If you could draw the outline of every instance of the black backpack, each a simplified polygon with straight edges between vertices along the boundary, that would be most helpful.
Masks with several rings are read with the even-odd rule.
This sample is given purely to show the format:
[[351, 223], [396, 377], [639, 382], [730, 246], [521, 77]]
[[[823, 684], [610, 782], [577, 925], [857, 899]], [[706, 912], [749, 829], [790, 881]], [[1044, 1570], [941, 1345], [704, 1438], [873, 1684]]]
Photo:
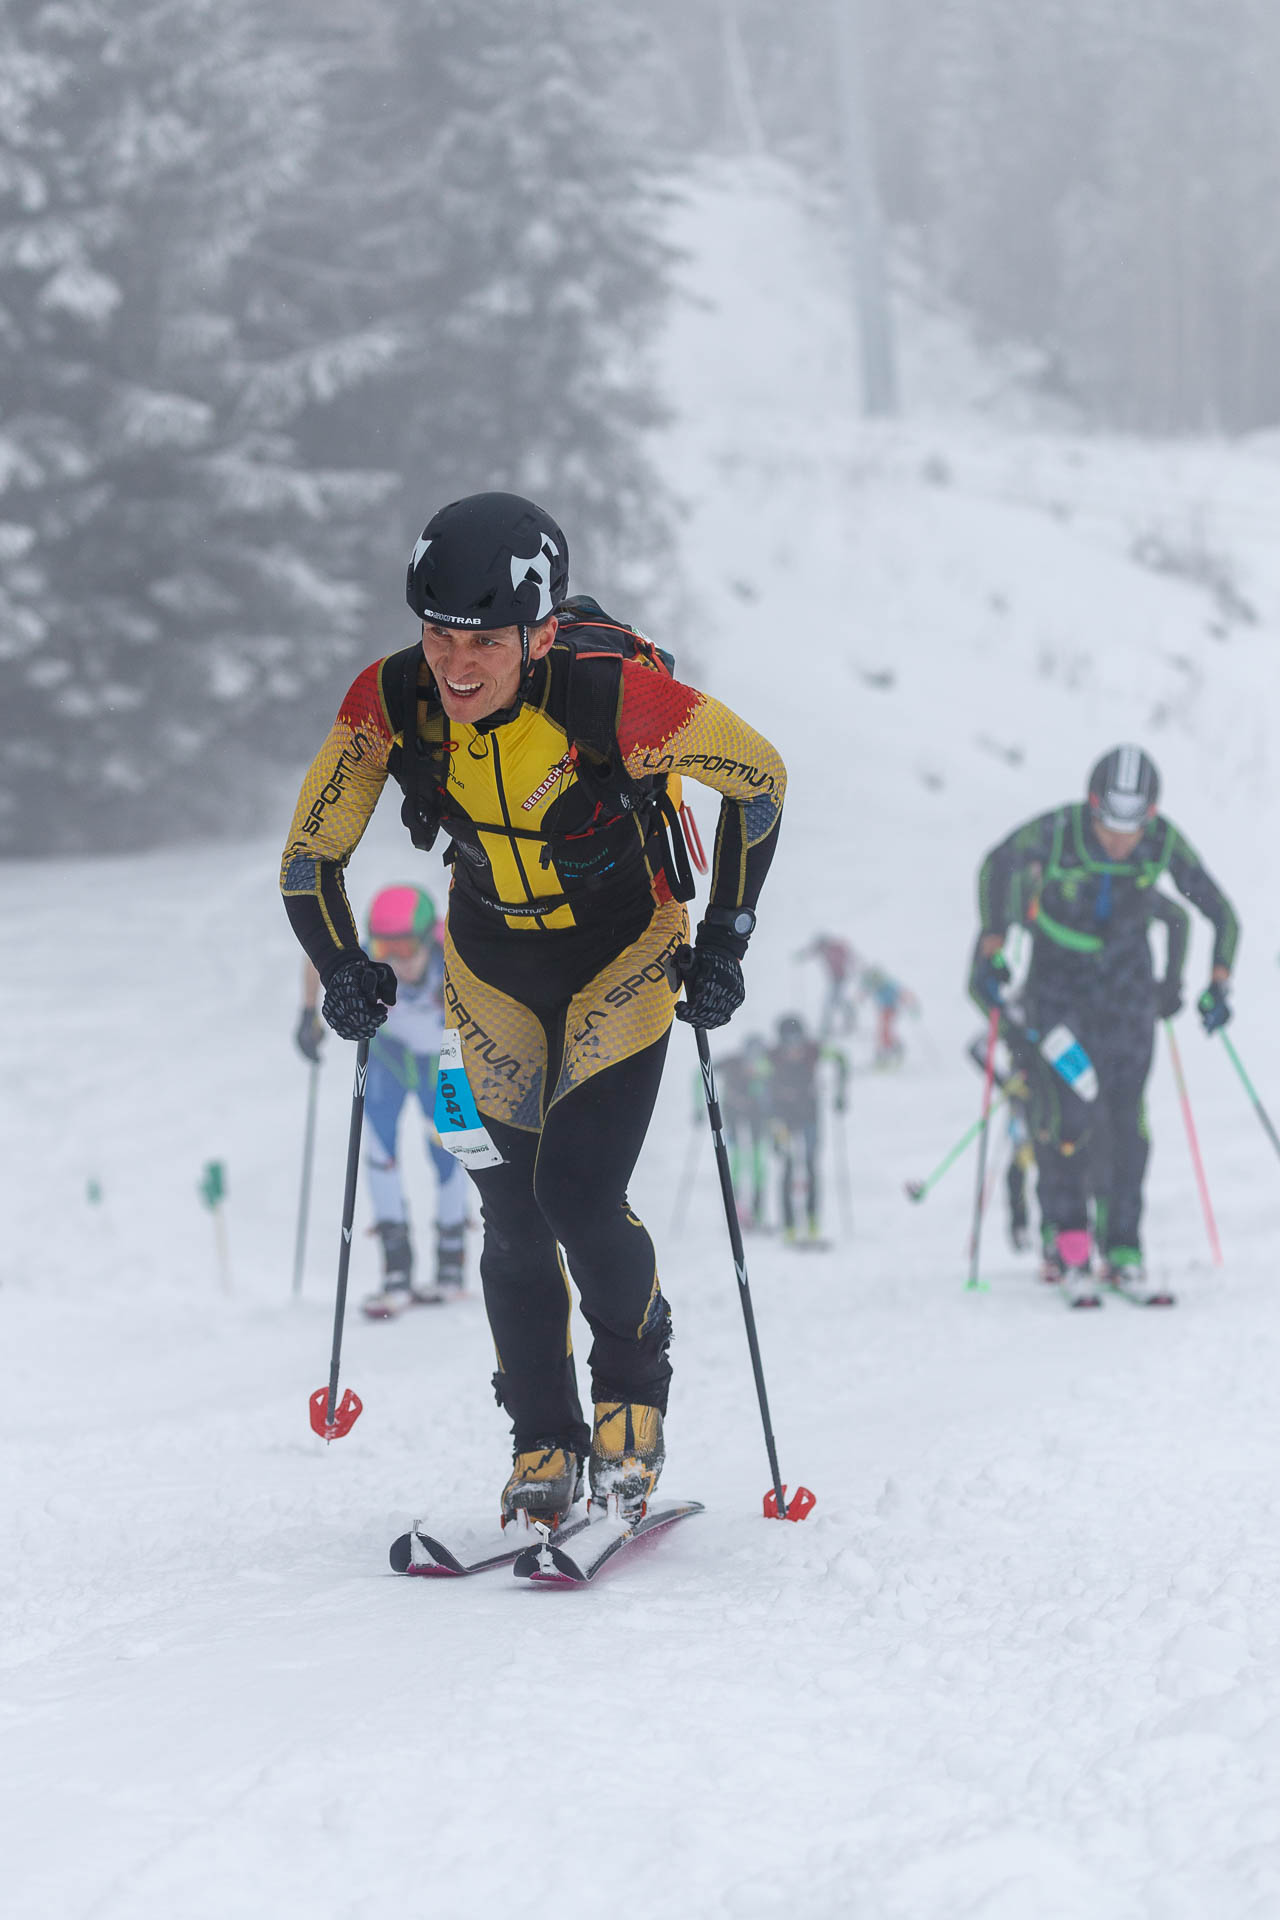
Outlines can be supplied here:
[[[561, 604], [555, 645], [572, 653], [565, 720], [577, 781], [594, 807], [594, 824], [587, 832], [607, 830], [628, 814], [641, 818], [647, 844], [653, 836], [658, 860], [675, 900], [691, 900], [696, 888], [680, 818], [668, 794], [666, 774], [633, 779], [619, 759], [615, 729], [622, 661], [644, 658], [654, 670], [674, 678], [674, 657], [631, 628], [612, 620], [593, 598], [580, 594]], [[421, 741], [416, 724], [417, 706], [431, 696], [419, 688], [420, 644], [387, 661], [383, 681], [389, 695], [399, 694], [399, 714], [392, 717], [404, 740], [397, 777], [404, 793], [402, 817], [416, 848], [430, 851], [446, 818], [447, 755]], [[557, 836], [513, 827], [505, 829], [518, 838], [555, 840]]]

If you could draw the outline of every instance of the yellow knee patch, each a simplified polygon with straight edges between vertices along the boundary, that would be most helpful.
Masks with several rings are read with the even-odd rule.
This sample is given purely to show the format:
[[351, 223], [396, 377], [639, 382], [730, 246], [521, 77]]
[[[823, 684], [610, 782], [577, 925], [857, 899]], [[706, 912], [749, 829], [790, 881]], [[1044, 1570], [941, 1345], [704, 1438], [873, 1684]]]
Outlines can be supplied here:
[[665, 1035], [673, 1021], [676, 996], [664, 963], [689, 938], [688, 915], [682, 903], [671, 901], [657, 908], [644, 933], [610, 963], [570, 1002], [566, 1017], [564, 1053], [551, 1101], [559, 1099], [596, 1073], [644, 1051]]

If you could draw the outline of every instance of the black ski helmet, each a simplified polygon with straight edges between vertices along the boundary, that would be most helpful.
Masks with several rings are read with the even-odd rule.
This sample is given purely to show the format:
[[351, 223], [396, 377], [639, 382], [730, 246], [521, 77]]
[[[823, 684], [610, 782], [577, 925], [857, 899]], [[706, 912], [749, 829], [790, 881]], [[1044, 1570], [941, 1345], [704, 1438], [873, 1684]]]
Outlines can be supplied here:
[[568, 595], [568, 545], [562, 530], [546, 511], [528, 499], [509, 493], [487, 492], [464, 497], [439, 510], [427, 524], [414, 549], [407, 571], [406, 598], [417, 618], [434, 624], [479, 629], [519, 626], [526, 663], [528, 656], [528, 628], [548, 618]]
[[1144, 751], [1135, 745], [1122, 745], [1110, 751], [1097, 762], [1089, 778], [1088, 801], [1094, 823], [1112, 831], [1127, 832], [1141, 830], [1155, 816], [1160, 794], [1160, 777], [1154, 763]]
[[787, 1014], [778, 1019], [777, 1028], [779, 1042], [783, 1044], [797, 1044], [806, 1038], [803, 1020], [796, 1014]]

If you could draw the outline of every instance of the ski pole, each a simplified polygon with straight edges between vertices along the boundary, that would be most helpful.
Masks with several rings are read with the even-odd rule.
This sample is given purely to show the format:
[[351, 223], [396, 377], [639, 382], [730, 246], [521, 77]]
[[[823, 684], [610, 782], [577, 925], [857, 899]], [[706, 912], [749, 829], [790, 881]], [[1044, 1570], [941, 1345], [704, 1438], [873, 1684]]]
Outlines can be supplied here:
[[[909, 1181], [904, 1185], [907, 1196], [914, 1202], [921, 1202], [933, 1187], [973, 1141], [984, 1126], [984, 1119], [981, 1115], [965, 1132], [927, 1179], [922, 1181]], [[993, 1114], [1006, 1104], [1008, 1096], [1002, 1093], [990, 1108]]]
[[1223, 1043], [1253, 1105], [1260, 1122], [1277, 1153], [1280, 1154], [1280, 1139], [1255, 1090], [1233, 1044], [1223, 1027], [1220, 1032]]
[[1222, 1253], [1201, 1156], [1189, 1098], [1171, 1019], [1166, 1019], [1164, 1023], [1181, 1104], [1192, 1159], [1214, 1263], [1217, 1267], [1222, 1265]]
[[318, 1388], [310, 1397], [310, 1420], [313, 1430], [327, 1441], [347, 1434], [362, 1410], [362, 1402], [350, 1387], [338, 1403], [337, 1394], [351, 1243], [370, 1042], [362, 1038], [357, 1049], [348, 1150], [329, 1382], [328, 1388]]
[[739, 1290], [773, 1484], [765, 1500], [765, 1516], [801, 1520], [812, 1508], [816, 1497], [805, 1487], [797, 1487], [788, 1508], [777, 1458], [747, 1272], [743, 1242], [706, 1030], [696, 1026], [694, 1030], [702, 1073], [704, 1091]]
[[[740, 1225], [706, 1029], [695, 1025], [694, 1030], [709, 1121], [761, 1415], [773, 1485], [764, 1500], [765, 1516], [800, 1521], [811, 1511], [817, 1500], [808, 1488], [797, 1486], [788, 1506], [785, 1486], [781, 1481], [766, 1392]], [[687, 970], [693, 951], [687, 947], [679, 950], [672, 960], [677, 979]]]
[[986, 1167], [996, 1048], [999, 1030], [1000, 1010], [998, 1005], [992, 1007], [988, 1030], [974, 1205], [974, 1211], [970, 1243], [970, 1261], [967, 1290], [978, 1290], [982, 1285], [979, 1278], [980, 1243], [985, 1201]]
[[300, 1193], [295, 1242], [292, 1290], [295, 1297], [301, 1293], [309, 1213], [320, 1061], [317, 1057], [310, 1063]]

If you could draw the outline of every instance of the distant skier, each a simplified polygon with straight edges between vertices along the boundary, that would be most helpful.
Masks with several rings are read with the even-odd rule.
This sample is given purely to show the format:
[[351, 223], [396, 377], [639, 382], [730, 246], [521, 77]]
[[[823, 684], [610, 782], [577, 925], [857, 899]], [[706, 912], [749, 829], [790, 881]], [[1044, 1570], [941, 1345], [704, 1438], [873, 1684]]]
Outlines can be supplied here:
[[[760, 1035], [748, 1035], [740, 1053], [716, 1062], [715, 1073], [730, 1160], [731, 1174], [739, 1203], [740, 1224], [745, 1232], [764, 1227], [767, 1150], [769, 1142], [772, 1069], [768, 1047]], [[705, 1126], [699, 1077], [697, 1122]]]
[[[373, 961], [389, 963], [396, 975], [397, 995], [386, 1022], [372, 1040], [365, 1101], [366, 1140], [364, 1162], [383, 1259], [383, 1285], [361, 1303], [370, 1318], [392, 1318], [410, 1305], [456, 1297], [464, 1285], [466, 1223], [470, 1190], [461, 1164], [441, 1146], [432, 1118], [443, 1023], [443, 955], [434, 903], [423, 888], [407, 885], [383, 888], [371, 902], [367, 943]], [[438, 1178], [434, 1283], [429, 1289], [415, 1285], [413, 1252], [405, 1196], [397, 1156], [397, 1136], [404, 1102], [415, 1096], [427, 1123], [427, 1146]], [[297, 1043], [309, 1059], [323, 1029], [315, 1012], [319, 977], [309, 963]]]
[[[759, 892], [775, 849], [786, 776], [774, 747], [715, 699], [674, 680], [654, 647], [585, 598], [569, 602], [566, 537], [542, 507], [511, 494], [487, 493], [452, 502], [429, 521], [410, 558], [406, 591], [421, 637], [359, 675], [303, 785], [282, 863], [281, 885], [291, 922], [325, 982], [324, 1017], [344, 1038], [372, 1037], [397, 997], [394, 973], [360, 948], [342, 877], [390, 773], [404, 791], [403, 820], [423, 851], [444, 832], [453, 866], [445, 938], [445, 1060], [454, 1058], [449, 1136], [480, 1191], [485, 1226], [480, 1275], [498, 1359], [496, 1394], [513, 1421], [515, 1463], [500, 1500], [504, 1522], [525, 1511], [552, 1525], [571, 1511], [589, 1454], [592, 1496], [631, 1517], [645, 1509], [663, 1465], [670, 1319], [649, 1234], [628, 1205], [627, 1184], [651, 1121], [673, 1016], [710, 1029], [726, 1023], [744, 999], [743, 967]], [[677, 1007], [674, 958], [686, 944], [692, 879], [675, 821], [682, 774], [706, 783], [722, 795], [710, 891]], [[561, 1246], [592, 1332], [593, 1432], [583, 1423], [569, 1334], [571, 1304]]]
[[819, 1019], [819, 1034], [824, 1040], [836, 1034], [847, 1034], [855, 1030], [857, 1010], [855, 992], [859, 966], [858, 957], [850, 942], [826, 933], [819, 935], [794, 957], [798, 960], [817, 958], [824, 969], [826, 993]]
[[897, 1026], [899, 1014], [903, 1012], [918, 1016], [920, 1009], [916, 996], [879, 966], [867, 966], [861, 971], [859, 990], [870, 999], [877, 1009], [876, 1043], [873, 1064], [875, 1069], [882, 1070], [900, 1065], [904, 1056], [904, 1045]]
[[[834, 1111], [843, 1114], [847, 1099], [848, 1063], [844, 1053], [809, 1037], [799, 1015], [787, 1014], [778, 1021], [776, 1042], [769, 1054], [770, 1113], [776, 1150], [780, 1161], [780, 1218], [784, 1239], [794, 1246], [821, 1242], [821, 1197], [818, 1171], [821, 1121], [820, 1068], [825, 1061], [835, 1066]], [[803, 1183], [803, 1234], [797, 1217], [796, 1186]]]
[[[1035, 1164], [1035, 1156], [1027, 1079], [1022, 1070], [1014, 1068], [1003, 1045], [998, 1050], [995, 1079], [1006, 1100], [1009, 1155], [1005, 1178], [1010, 1243], [1016, 1251], [1025, 1250], [1031, 1243], [1027, 1180]], [[1163, 924], [1166, 937], [1164, 972], [1157, 989], [1157, 1017], [1172, 1018], [1182, 1006], [1183, 973], [1190, 921], [1185, 909], [1153, 887], [1147, 896], [1151, 921]], [[1039, 1240], [1049, 1276], [1060, 1278], [1054, 1227], [1041, 1222]], [[1110, 1196], [1096, 1184], [1107, 1169], [1096, 1166], [1097, 1155], [1089, 1164], [1096, 1220], [1105, 1221]], [[986, 1072], [986, 1035], [984, 1031], [970, 1043], [969, 1054], [979, 1072]], [[1021, 1001], [1006, 993], [1004, 1003], [1007, 1013], [1021, 1017]]]
[[[1021, 921], [1033, 934], [1021, 1019], [1007, 1012], [1000, 1028], [1029, 1083], [1040, 1205], [1054, 1238], [1044, 1277], [1061, 1279], [1069, 1305], [1098, 1305], [1100, 1280], [1144, 1304], [1167, 1303], [1172, 1295], [1145, 1274], [1141, 1240], [1142, 1188], [1149, 1150], [1144, 1098], [1157, 1016], [1171, 1017], [1181, 1003], [1180, 980], [1170, 971], [1156, 984], [1148, 936], [1155, 885], [1164, 874], [1214, 926], [1211, 980], [1197, 1004], [1203, 1026], [1211, 1033], [1230, 1018], [1227, 991], [1239, 930], [1230, 904], [1175, 827], [1157, 812], [1160, 784], [1156, 766], [1138, 746], [1122, 746], [1103, 756], [1090, 774], [1087, 801], [1060, 806], [1019, 828], [986, 857], [979, 876], [980, 933], [971, 970], [971, 991], [983, 1008], [1003, 1007], [1010, 973], [1001, 953], [1007, 927]], [[1063, 1030], [1080, 1044], [1097, 1073], [1097, 1099], [1085, 1100], [1044, 1060], [1040, 1045], [1064, 1045]], [[1092, 1272], [1087, 1159], [1098, 1187], [1093, 1233], [1103, 1262], [1099, 1276]], [[1080, 1071], [1079, 1055], [1066, 1054], [1061, 1062], [1069, 1075]]]

